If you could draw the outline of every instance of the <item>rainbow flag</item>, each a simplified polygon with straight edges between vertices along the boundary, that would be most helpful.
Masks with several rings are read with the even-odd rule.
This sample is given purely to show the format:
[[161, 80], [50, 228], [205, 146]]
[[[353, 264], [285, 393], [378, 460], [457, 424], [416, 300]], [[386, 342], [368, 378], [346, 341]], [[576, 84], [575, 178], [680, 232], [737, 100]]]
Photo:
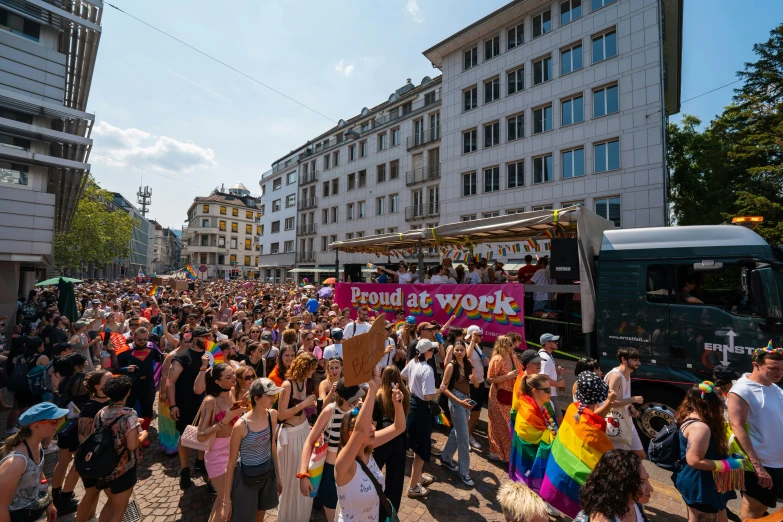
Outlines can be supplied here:
[[148, 294], [150, 296], [155, 296], [158, 292], [159, 294], [160, 290], [159, 285], [153, 285], [149, 291]]
[[308, 471], [309, 477], [313, 490], [310, 494], [311, 497], [316, 497], [320, 483], [322, 479], [325, 461], [328, 445], [323, 439], [315, 443], [308, 464]]
[[451, 427], [451, 425], [449, 421], [442, 410], [438, 415], [435, 420], [437, 424], [442, 425], [447, 427]]
[[189, 263], [186, 267], [186, 272], [189, 278], [192, 279], [196, 279], [197, 275], [196, 270]]
[[[130, 349], [124, 336], [116, 332], [110, 332], [110, 341], [113, 346], [115, 351], [115, 355], [118, 355]], [[105, 331], [100, 334], [101, 339], [105, 340], [106, 331]]]
[[538, 246], [537, 242], [534, 237], [533, 239], [532, 237], [527, 239], [527, 242], [530, 247], [532, 251], [536, 251]]
[[605, 433], [606, 422], [586, 407], [577, 422], [576, 418], [578, 403], [572, 403], [567, 410], [557, 436], [552, 446], [540, 492], [542, 498], [570, 517], [575, 518], [580, 509], [580, 490], [603, 454], [612, 449], [613, 445]]
[[531, 397], [521, 394], [520, 389], [521, 374], [515, 383], [511, 414], [511, 449], [509, 461], [509, 477], [516, 482], [524, 482], [530, 489], [539, 494], [543, 480], [553, 441], [556, 437], [548, 427], [542, 411]]
[[554, 236], [553, 231], [550, 229], [548, 229], [544, 231], [544, 233], [548, 239], [552, 239]]
[[214, 364], [219, 364], [225, 362], [224, 357], [221, 350], [217, 344], [211, 341], [207, 341], [206, 347], [206, 351], [212, 354], [214, 360]]

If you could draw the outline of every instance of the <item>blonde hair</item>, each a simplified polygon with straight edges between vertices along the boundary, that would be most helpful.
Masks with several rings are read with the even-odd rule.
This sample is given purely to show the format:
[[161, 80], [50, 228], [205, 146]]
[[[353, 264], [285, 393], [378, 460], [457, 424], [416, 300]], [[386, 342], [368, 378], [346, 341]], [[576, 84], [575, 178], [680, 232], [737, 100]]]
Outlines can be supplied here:
[[33, 434], [30, 426], [22, 426], [16, 433], [5, 439], [2, 448], [2, 457], [6, 457], [15, 447], [21, 444]]
[[545, 502], [522, 482], [505, 481], [501, 486], [497, 495], [497, 499], [501, 507], [503, 515], [507, 522], [531, 522], [536, 519], [548, 520], [548, 514]]
[[549, 381], [549, 376], [542, 374], [536, 374], [532, 375], [524, 375], [521, 380], [520, 385], [520, 390], [523, 395], [532, 396], [532, 390], [535, 388], [544, 387], [548, 385]]
[[512, 339], [505, 335], [501, 335], [496, 339], [493, 349], [493, 357], [497, 356], [504, 357], [507, 355], [512, 355]]

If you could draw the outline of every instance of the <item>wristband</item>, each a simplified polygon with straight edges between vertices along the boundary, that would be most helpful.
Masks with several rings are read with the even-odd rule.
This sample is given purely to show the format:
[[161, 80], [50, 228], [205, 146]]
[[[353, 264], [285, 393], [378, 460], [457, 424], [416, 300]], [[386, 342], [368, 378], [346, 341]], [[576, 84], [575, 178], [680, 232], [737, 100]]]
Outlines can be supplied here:
[[170, 411], [172, 408], [179, 408], [175, 405], [170, 405], [169, 407]]
[[204, 372], [208, 370], [210, 368], [200, 368], [199, 370], [200, 372]]
[[297, 473], [296, 476], [297, 479], [308, 478], [310, 478], [309, 472], [305, 472], [307, 473]]

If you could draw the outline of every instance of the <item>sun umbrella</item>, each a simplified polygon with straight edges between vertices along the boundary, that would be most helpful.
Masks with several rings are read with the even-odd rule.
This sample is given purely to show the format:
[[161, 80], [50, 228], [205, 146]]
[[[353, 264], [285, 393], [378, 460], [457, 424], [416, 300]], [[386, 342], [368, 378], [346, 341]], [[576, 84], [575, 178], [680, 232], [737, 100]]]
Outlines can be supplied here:
[[58, 286], [59, 292], [58, 305], [58, 309], [61, 315], [65, 315], [73, 323], [79, 319], [79, 315], [76, 302], [73, 283], [65, 280], [65, 278], [60, 278]]
[[312, 285], [306, 285], [302, 287], [306, 290], [312, 290], [316, 288]]
[[66, 277], [56, 277], [41, 282], [36, 284], [35, 286], [44, 286], [57, 285], [61, 279], [62, 280], [72, 283], [80, 283], [83, 281], [78, 279]]
[[332, 295], [332, 288], [327, 286], [322, 288], [318, 291], [318, 296], [321, 297], [328, 297]]
[[325, 279], [322, 283], [322, 284], [327, 285], [331, 285], [336, 284], [336, 279], [333, 277], [332, 277]]

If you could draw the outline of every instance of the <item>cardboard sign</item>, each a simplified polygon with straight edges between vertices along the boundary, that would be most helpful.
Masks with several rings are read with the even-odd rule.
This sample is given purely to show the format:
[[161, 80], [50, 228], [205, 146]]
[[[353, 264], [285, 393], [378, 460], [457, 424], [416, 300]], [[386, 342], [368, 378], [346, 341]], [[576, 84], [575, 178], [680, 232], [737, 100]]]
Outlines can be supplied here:
[[385, 330], [386, 320], [382, 315], [373, 324], [368, 332], [354, 336], [349, 339], [343, 341], [344, 377], [345, 386], [352, 386], [367, 382], [371, 379], [374, 369], [385, 353], [385, 344], [387, 336]]

